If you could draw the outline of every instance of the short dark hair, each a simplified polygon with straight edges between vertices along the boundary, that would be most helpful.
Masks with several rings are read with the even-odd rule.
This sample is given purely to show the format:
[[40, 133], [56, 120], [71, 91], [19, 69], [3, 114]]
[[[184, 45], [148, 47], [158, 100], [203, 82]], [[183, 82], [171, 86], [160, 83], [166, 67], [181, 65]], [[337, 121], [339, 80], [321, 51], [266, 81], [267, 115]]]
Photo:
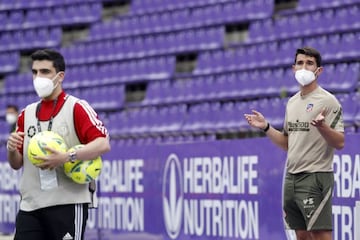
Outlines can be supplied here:
[[14, 104], [8, 104], [6, 108], [8, 109], [12, 109], [16, 111], [17, 113], [19, 111], [18, 106]]
[[41, 49], [43, 50], [38, 50], [34, 52], [31, 56], [32, 61], [39, 60], [48, 60], [54, 63], [53, 64], [53, 65], [56, 70], [56, 72], [63, 71], [65, 71], [65, 62], [64, 58], [61, 53], [58, 52], [54, 50], [48, 49]]
[[295, 62], [296, 64], [296, 59], [298, 54], [302, 54], [313, 57], [315, 58], [317, 66], [318, 67], [322, 66], [322, 60], [320, 52], [318, 51], [314, 48], [306, 46], [307, 47], [300, 48], [296, 50], [295, 58]]

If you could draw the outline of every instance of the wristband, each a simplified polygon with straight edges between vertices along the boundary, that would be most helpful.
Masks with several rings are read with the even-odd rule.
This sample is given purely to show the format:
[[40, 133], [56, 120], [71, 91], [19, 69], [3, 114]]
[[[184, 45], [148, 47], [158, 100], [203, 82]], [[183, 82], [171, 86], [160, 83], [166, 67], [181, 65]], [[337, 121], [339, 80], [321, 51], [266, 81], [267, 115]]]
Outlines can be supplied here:
[[267, 133], [266, 132], [270, 129], [270, 126], [269, 121], [266, 126], [263, 130], [263, 132]]

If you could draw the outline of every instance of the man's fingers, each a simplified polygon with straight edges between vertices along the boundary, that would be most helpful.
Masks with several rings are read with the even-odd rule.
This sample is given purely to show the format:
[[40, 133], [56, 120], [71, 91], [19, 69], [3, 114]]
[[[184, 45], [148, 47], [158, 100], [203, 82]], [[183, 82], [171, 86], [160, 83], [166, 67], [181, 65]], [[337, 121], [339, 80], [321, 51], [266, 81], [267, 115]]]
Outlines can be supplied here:
[[45, 150], [50, 152], [51, 154], [56, 153], [57, 153], [57, 150], [53, 148], [46, 146], [44, 146], [44, 148]]
[[322, 116], [326, 116], [327, 112], [325, 106], [321, 111], [320, 113]]
[[252, 112], [256, 115], [258, 116], [260, 113], [257, 111], [253, 109]]

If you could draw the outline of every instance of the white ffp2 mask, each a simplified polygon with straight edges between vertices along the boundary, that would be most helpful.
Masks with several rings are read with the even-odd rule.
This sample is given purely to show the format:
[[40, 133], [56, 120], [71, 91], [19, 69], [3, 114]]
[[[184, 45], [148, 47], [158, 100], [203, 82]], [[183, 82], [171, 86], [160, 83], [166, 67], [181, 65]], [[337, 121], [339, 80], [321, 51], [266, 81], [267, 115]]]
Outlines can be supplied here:
[[18, 118], [17, 114], [11, 113], [6, 113], [6, 122], [9, 124], [15, 124], [17, 121], [17, 116]]
[[50, 96], [53, 91], [56, 87], [57, 85], [54, 86], [53, 80], [56, 78], [58, 74], [56, 74], [56, 76], [52, 79], [41, 77], [36, 77], [33, 81], [33, 85], [36, 92], [39, 97], [42, 98]]
[[316, 78], [315, 73], [311, 71], [304, 69], [300, 69], [295, 72], [295, 77], [299, 84], [303, 86], [305, 86], [313, 82]]

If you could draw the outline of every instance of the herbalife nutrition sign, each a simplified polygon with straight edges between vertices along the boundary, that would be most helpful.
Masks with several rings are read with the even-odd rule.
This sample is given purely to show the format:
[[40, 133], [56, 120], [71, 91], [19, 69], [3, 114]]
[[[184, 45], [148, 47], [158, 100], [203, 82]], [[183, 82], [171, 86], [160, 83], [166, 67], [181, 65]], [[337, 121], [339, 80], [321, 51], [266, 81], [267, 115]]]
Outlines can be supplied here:
[[244, 239], [259, 239], [259, 201], [251, 199], [251, 195], [258, 195], [257, 169], [258, 161], [258, 156], [201, 156], [185, 158], [180, 160], [176, 154], [171, 154], [166, 161], [164, 172], [163, 189], [163, 208], [165, 227], [170, 238], [176, 239], [182, 231], [183, 235], [197, 236], [230, 237]]
[[[90, 210], [86, 240], [125, 240], [136, 239], [149, 240], [166, 239], [197, 240], [242, 239], [251, 240], [286, 239], [283, 223], [283, 214], [281, 206], [283, 173], [286, 157], [286, 153], [272, 145], [267, 138], [232, 141], [209, 142], [203, 143], [158, 145], [142, 147], [134, 147], [112, 148], [112, 151], [103, 157], [103, 169], [98, 184], [99, 208]], [[347, 135], [345, 149], [336, 153], [334, 160], [334, 175], [335, 181], [333, 215], [334, 229], [333, 240], [351, 240], [360, 239], [359, 232], [360, 200], [360, 158], [359, 147], [360, 135]], [[13, 231], [18, 199], [16, 179], [17, 175], [9, 168], [5, 158], [2, 159], [0, 190], [0, 231]]]

